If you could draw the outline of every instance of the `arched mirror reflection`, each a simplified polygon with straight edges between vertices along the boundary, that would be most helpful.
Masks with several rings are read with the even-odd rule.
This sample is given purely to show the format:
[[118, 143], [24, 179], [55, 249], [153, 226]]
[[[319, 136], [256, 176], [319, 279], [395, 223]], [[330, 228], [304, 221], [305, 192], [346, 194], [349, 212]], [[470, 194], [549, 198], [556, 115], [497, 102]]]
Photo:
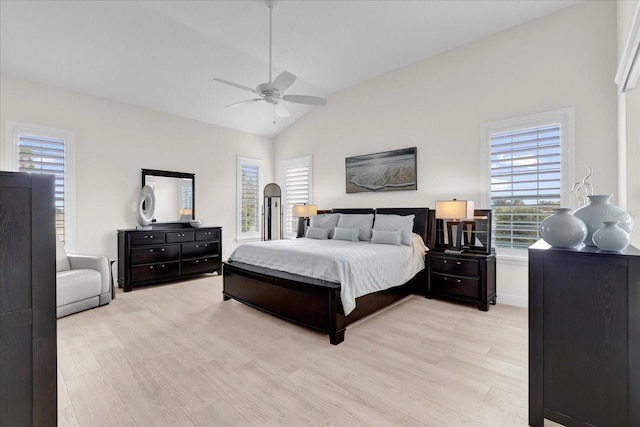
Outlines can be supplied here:
[[264, 189], [263, 228], [262, 240], [277, 240], [283, 238], [283, 231], [282, 224], [283, 214], [281, 204], [281, 190], [280, 186], [274, 183], [271, 183], [266, 185]]

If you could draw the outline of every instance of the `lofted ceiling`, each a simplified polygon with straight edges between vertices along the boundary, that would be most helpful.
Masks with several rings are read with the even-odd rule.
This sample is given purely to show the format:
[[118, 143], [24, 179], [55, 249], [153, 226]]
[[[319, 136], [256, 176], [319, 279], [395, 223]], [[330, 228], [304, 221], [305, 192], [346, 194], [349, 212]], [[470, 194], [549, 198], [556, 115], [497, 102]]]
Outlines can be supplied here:
[[[329, 108], [286, 103], [292, 116], [274, 119], [273, 107], [263, 101], [228, 109], [226, 105], [256, 97], [251, 93], [213, 81], [214, 76], [253, 88], [268, 80], [268, 9], [263, 0], [205, 1], [116, 1], [20, 1], [0, 0], [0, 63], [1, 73], [167, 113], [266, 136], [276, 136], [313, 108]], [[286, 70], [296, 75], [297, 79], [285, 93], [326, 97], [331, 105], [331, 94], [358, 83], [575, 4], [579, 0], [387, 0], [300, 0], [278, 1], [273, 11], [273, 77]]]

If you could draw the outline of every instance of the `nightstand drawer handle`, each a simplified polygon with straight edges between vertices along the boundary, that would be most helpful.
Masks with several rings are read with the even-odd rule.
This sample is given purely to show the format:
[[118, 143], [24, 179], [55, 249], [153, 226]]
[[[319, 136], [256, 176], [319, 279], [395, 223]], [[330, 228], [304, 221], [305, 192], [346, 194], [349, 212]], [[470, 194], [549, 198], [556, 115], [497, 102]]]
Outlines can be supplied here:
[[[446, 277], [444, 279], [445, 281], [449, 281], [453, 279], [451, 279]], [[456, 281], [457, 283], [461, 283], [461, 279], [456, 279]]]
[[459, 261], [455, 263], [458, 265], [461, 265], [461, 262]]

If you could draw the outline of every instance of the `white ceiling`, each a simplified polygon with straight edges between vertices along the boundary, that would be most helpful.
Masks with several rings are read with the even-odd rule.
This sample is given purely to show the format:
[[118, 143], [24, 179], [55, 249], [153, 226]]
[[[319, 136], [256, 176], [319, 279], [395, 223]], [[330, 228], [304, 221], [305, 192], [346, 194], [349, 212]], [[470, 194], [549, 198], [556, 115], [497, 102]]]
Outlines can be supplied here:
[[[0, 63], [1, 73], [265, 136], [275, 136], [313, 108], [326, 108], [287, 103], [292, 116], [273, 122], [273, 107], [263, 102], [227, 109], [226, 105], [256, 96], [250, 93], [212, 81], [217, 77], [253, 87], [268, 80], [268, 10], [262, 0], [208, 1], [18, 1], [0, 0]], [[291, 0], [278, 2], [273, 12], [273, 77], [285, 70], [299, 77], [286, 93], [329, 97], [334, 92], [492, 34], [540, 17], [579, 2], [575, 0], [492, 0], [364, 1]]]

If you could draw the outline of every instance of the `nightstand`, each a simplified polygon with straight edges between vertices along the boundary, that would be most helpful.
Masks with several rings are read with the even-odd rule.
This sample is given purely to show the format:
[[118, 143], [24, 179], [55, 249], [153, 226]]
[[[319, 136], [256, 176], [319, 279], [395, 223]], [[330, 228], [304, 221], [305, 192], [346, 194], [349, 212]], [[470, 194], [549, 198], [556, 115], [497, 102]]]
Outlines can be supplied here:
[[490, 303], [496, 305], [496, 259], [495, 254], [484, 254], [463, 252], [459, 253], [439, 251], [432, 250], [428, 252], [428, 279], [426, 297], [430, 299], [436, 297], [452, 298], [477, 304], [479, 309], [483, 311], [488, 311]]

